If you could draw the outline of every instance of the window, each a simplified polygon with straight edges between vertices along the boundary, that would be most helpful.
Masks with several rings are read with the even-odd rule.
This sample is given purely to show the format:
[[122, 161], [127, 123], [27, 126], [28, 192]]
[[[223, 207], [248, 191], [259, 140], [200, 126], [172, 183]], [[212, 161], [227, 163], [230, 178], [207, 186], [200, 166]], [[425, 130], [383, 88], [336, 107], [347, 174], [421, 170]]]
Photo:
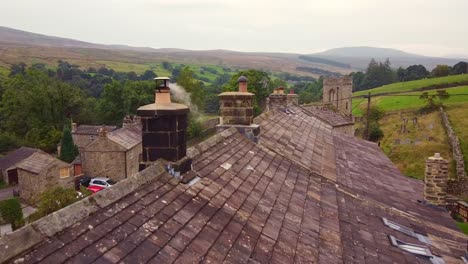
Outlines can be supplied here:
[[426, 246], [408, 243], [402, 241], [398, 239], [391, 235], [389, 235], [389, 239], [390, 239], [392, 245], [410, 253], [429, 259], [433, 264], [443, 264], [445, 263], [443, 259], [442, 258], [438, 256], [434, 256], [431, 252]]
[[431, 244], [431, 243], [430, 239], [426, 236], [415, 232], [410, 228], [407, 227], [391, 221], [383, 217], [382, 219], [384, 223], [384, 224], [393, 229], [403, 233], [409, 236], [416, 238], [420, 241], [427, 244]]
[[59, 172], [60, 176], [60, 178], [65, 178], [70, 176], [70, 168], [60, 168]]

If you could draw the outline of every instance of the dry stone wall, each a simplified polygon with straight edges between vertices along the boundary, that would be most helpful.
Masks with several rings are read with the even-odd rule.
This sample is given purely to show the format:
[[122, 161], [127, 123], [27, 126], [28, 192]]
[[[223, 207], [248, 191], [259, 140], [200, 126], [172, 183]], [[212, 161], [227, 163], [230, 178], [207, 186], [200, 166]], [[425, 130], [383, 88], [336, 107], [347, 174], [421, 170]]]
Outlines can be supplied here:
[[456, 175], [458, 180], [466, 179], [467, 175], [466, 174], [464, 160], [459, 140], [450, 124], [447, 114], [445, 112], [441, 106], [440, 111], [441, 115], [445, 129], [447, 133], [452, 149], [453, 153], [453, 159], [455, 160], [456, 164]]

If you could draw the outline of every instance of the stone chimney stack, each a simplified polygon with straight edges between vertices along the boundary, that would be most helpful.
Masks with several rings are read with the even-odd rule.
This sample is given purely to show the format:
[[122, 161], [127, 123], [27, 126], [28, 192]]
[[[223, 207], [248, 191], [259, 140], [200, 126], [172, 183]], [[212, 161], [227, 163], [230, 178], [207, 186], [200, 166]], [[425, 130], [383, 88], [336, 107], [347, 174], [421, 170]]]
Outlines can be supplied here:
[[137, 111], [138, 118], [141, 118], [142, 130], [142, 148], [143, 146], [142, 160], [140, 164], [140, 170], [149, 166], [159, 159], [163, 159], [169, 162], [167, 165], [173, 175], [177, 177], [191, 169], [191, 159], [186, 158], [186, 151], [187, 147], [186, 142], [187, 118], [190, 109], [184, 105], [171, 102], [170, 93], [170, 89], [168, 85], [169, 78], [165, 77], [156, 77], [155, 103], [139, 107]]
[[425, 182], [424, 191], [424, 199], [429, 203], [434, 205], [445, 206], [446, 204], [447, 187], [448, 175], [448, 161], [442, 158], [439, 153], [435, 153], [433, 157], [429, 157], [426, 161], [425, 173], [425, 177], [424, 182]]
[[128, 115], [124, 117], [122, 123], [122, 128], [128, 128], [137, 126], [141, 124], [141, 122], [140, 117], [136, 116], [130, 116]]
[[295, 94], [294, 89], [290, 89], [290, 91], [288, 95], [287, 96], [287, 105], [288, 107], [294, 105], [299, 105], [298, 96], [299, 95]]
[[275, 109], [283, 109], [287, 107], [287, 96], [284, 92], [284, 88], [283, 87], [279, 87], [279, 88], [274, 89], [272, 94], [268, 97], [268, 110]]
[[220, 125], [243, 125], [248, 126], [252, 124], [253, 118], [253, 100], [254, 94], [247, 92], [247, 84], [248, 80], [245, 76], [241, 76], [238, 80], [239, 84], [239, 92], [224, 92], [219, 95], [218, 96], [220, 100]]
[[107, 132], [108, 132], [105, 126], [101, 126], [103, 127], [99, 128], [98, 132], [98, 136], [101, 137], [107, 137]]

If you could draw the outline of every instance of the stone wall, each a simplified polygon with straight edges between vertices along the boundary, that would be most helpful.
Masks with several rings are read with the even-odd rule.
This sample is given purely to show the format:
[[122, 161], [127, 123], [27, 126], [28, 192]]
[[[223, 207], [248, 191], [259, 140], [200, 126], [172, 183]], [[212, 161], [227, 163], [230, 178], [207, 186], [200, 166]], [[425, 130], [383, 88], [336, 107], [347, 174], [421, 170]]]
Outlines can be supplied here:
[[347, 116], [351, 116], [352, 104], [352, 99], [351, 101], [352, 94], [352, 78], [348, 76], [334, 78], [333, 77], [325, 78], [323, 81], [323, 103], [330, 103], [340, 112]]
[[465, 179], [467, 178], [464, 161], [463, 154], [461, 150], [460, 144], [459, 140], [450, 124], [447, 114], [445, 112], [441, 106], [440, 111], [442, 120], [448, 137], [450, 142], [453, 154], [453, 159], [456, 163], [456, 179], [459, 180]]
[[132, 149], [131, 149], [126, 152], [126, 170], [127, 168], [126, 177], [130, 177], [136, 174], [139, 170], [139, 159], [140, 155], [142, 152], [142, 143], [135, 145]]
[[216, 126], [220, 124], [220, 119], [221, 118], [217, 117], [202, 122], [203, 133], [211, 133], [216, 131]]
[[31, 204], [36, 203], [41, 193], [52, 188], [60, 186], [66, 188], [74, 188], [74, 183], [73, 170], [71, 166], [69, 168], [70, 172], [70, 176], [65, 178], [60, 178], [60, 168], [64, 168], [62, 166], [54, 165], [38, 174], [32, 173], [28, 171], [22, 169], [18, 169], [18, 176], [20, 192], [20, 198]]
[[[126, 149], [105, 137], [98, 137], [82, 151], [81, 156], [83, 168], [83, 172], [87, 175], [95, 177], [108, 177], [116, 181], [118, 181], [126, 178]], [[138, 161], [138, 155], [136, 158]]]
[[424, 191], [424, 198], [428, 203], [436, 205], [445, 206], [446, 204], [447, 191], [448, 171], [448, 161], [442, 158], [439, 153], [435, 153], [434, 157], [429, 157], [426, 161], [425, 175], [424, 184], [425, 182]]

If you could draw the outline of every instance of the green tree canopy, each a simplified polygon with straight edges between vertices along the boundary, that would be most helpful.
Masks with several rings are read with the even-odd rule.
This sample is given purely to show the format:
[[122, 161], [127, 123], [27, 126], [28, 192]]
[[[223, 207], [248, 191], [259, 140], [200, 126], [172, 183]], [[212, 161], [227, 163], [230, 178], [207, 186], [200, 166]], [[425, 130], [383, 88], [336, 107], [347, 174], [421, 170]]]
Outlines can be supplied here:
[[79, 153], [78, 148], [74, 143], [73, 140], [71, 132], [70, 124], [68, 124], [64, 126], [63, 133], [61, 141], [61, 146], [60, 159], [64, 161], [69, 163], [73, 161]]

